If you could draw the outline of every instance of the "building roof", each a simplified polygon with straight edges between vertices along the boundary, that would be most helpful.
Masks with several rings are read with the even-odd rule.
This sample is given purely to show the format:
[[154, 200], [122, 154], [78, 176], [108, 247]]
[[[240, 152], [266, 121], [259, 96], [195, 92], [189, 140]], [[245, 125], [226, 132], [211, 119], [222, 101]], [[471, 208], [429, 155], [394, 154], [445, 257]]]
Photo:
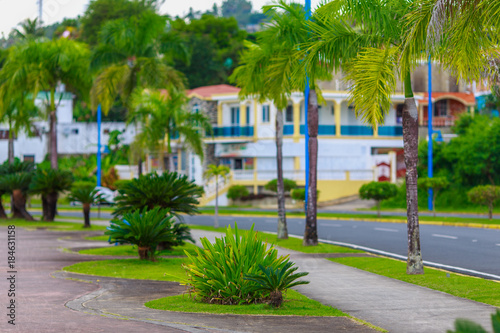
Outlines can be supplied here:
[[192, 89], [187, 91], [188, 97], [195, 97], [193, 96], [199, 97], [203, 99], [212, 99], [215, 95], [232, 94], [238, 94], [241, 89], [230, 85], [224, 84], [219, 85], [205, 86]]
[[[434, 92], [433, 91], [432, 96], [433, 101], [437, 100], [446, 99], [454, 99], [459, 101], [468, 106], [475, 105], [476, 103], [475, 97], [473, 93], [450, 92]], [[428, 104], [428, 94], [427, 92], [423, 94], [425, 96], [420, 101], [421, 104]]]

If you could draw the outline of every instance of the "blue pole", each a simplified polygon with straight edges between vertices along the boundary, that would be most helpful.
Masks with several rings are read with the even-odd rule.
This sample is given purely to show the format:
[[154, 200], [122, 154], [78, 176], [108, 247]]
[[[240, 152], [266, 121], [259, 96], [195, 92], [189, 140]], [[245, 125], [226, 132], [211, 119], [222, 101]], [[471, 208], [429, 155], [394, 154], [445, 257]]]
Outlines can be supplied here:
[[[428, 71], [428, 135], [429, 139], [428, 142], [428, 178], [433, 178], [433, 139], [432, 137], [433, 133], [432, 118], [433, 114], [432, 101], [432, 62], [429, 54]], [[434, 210], [432, 198], [433, 198], [433, 189], [429, 187], [428, 194], [428, 208], [431, 212]]]
[[99, 103], [97, 110], [97, 123], [98, 139], [97, 146], [97, 186], [101, 186], [101, 106]]
[[[306, 84], [304, 94], [304, 98], [305, 110], [304, 114], [305, 120], [305, 205], [307, 208], [308, 198], [308, 193], [309, 177], [308, 179], [309, 171], [309, 149], [308, 144], [309, 140], [308, 123], [308, 111], [309, 93], [310, 89], [309, 84], [309, 78], [310, 77], [306, 76]], [[311, 4], [310, 0], [305, 0], [305, 16], [306, 20], [309, 20], [311, 13]]]

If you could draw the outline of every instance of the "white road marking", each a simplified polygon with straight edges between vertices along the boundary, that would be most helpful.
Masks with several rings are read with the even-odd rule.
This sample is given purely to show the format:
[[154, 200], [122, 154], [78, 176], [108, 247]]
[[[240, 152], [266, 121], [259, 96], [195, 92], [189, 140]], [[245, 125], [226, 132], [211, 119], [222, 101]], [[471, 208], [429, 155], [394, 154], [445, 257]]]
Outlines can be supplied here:
[[500, 243], [497, 243], [496, 246], [500, 246]]
[[477, 240], [475, 239], [473, 239], [472, 242], [477, 242]]
[[268, 223], [274, 223], [277, 221], [273, 220], [267, 219], [263, 222]]
[[458, 239], [458, 237], [454, 236], [445, 235], [437, 234], [432, 234], [433, 237], [443, 238], [450, 239]]
[[373, 229], [379, 231], [392, 232], [400, 232], [396, 229], [382, 228], [375, 228]]
[[319, 223], [320, 226], [325, 226], [338, 227], [342, 227], [342, 225], [336, 224], [323, 223]]

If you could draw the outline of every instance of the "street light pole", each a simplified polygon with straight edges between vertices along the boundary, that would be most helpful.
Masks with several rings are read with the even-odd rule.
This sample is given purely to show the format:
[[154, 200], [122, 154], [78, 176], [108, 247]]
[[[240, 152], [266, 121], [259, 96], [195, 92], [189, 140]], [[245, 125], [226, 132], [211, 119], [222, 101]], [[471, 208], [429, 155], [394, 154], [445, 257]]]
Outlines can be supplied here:
[[[432, 101], [432, 64], [431, 57], [429, 54], [428, 71], [428, 131], [428, 178], [433, 178], [433, 133], [432, 118], [433, 114]], [[428, 192], [428, 208], [430, 211], [434, 211], [433, 202], [432, 197], [433, 199], [433, 189], [429, 187]]]
[[97, 138], [97, 186], [101, 186], [101, 106], [99, 103], [97, 110], [97, 133], [98, 131]]

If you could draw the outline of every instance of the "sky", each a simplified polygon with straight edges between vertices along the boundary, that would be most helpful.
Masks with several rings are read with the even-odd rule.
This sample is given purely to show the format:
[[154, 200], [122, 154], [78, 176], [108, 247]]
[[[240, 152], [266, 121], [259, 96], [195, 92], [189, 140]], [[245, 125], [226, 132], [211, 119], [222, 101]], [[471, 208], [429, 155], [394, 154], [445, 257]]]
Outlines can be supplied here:
[[[33, 19], [38, 17], [38, 0], [0, 0], [0, 32], [7, 36], [11, 29], [16, 27], [18, 23], [27, 18]], [[44, 25], [49, 25], [62, 20], [64, 18], [74, 18], [84, 12], [90, 0], [43, 0], [43, 16]], [[166, 0], [160, 9], [161, 14], [168, 14], [173, 16], [188, 14], [190, 6], [195, 10], [205, 11], [212, 8], [214, 1], [219, 7], [223, 0]], [[264, 5], [271, 3], [273, 0], [251, 0], [254, 10], [260, 9]], [[311, 0], [313, 10], [319, 4], [320, 0]]]

